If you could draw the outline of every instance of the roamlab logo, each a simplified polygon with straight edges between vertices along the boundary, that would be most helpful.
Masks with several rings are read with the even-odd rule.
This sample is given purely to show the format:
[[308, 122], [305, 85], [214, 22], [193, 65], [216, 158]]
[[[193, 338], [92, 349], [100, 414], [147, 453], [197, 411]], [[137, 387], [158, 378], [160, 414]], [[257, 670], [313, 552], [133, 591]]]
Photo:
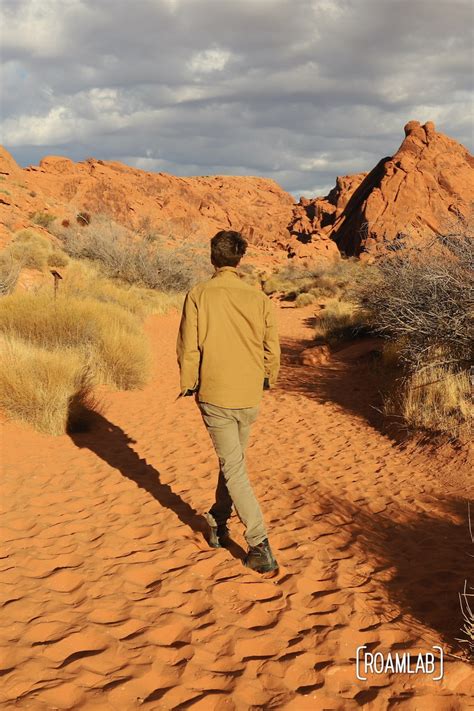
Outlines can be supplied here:
[[369, 674], [409, 674], [430, 676], [434, 682], [442, 679], [444, 674], [443, 649], [438, 645], [434, 645], [429, 652], [414, 654], [407, 652], [377, 652], [373, 653], [366, 650], [368, 646], [362, 645], [357, 648], [356, 655], [356, 675], [359, 680], [366, 681]]

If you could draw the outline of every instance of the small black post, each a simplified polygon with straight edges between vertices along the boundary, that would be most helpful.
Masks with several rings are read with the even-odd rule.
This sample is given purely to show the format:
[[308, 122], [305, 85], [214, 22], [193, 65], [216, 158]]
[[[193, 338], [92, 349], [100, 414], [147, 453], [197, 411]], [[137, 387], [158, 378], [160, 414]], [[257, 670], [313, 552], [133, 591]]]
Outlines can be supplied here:
[[51, 274], [53, 275], [54, 279], [54, 299], [56, 300], [57, 291], [58, 287], [59, 280], [63, 278], [62, 277], [56, 270], [51, 270]]

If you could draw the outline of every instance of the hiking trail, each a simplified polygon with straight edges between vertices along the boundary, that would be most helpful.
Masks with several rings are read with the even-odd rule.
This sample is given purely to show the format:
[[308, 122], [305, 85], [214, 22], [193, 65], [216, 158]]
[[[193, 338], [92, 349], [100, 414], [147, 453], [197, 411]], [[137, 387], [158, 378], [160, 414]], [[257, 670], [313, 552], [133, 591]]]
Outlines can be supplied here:
[[371, 365], [335, 358], [317, 368], [302, 365], [300, 352], [311, 343], [315, 306], [301, 308], [278, 307], [282, 362], [277, 388], [264, 393], [257, 422], [253, 425], [247, 449], [248, 470], [268, 528], [271, 545], [281, 566], [279, 576], [266, 579], [242, 567], [246, 546], [235, 513], [229, 523], [234, 544], [230, 550], [211, 550], [203, 538], [203, 513], [210, 507], [217, 478], [217, 458], [193, 397], [176, 399], [180, 385], [175, 350], [180, 313], [149, 317], [145, 325], [154, 353], [153, 381], [142, 391], [109, 393], [99, 388], [105, 406], [90, 432], [52, 438], [10, 421], [3, 424], [1, 581], [0, 626], [1, 709], [126, 711], [134, 709], [190, 709], [208, 711], [355, 709], [466, 710], [474, 693], [472, 665], [446, 655], [444, 678], [438, 682], [423, 674], [372, 674], [365, 683], [356, 679], [355, 656], [359, 644], [371, 651], [425, 653], [436, 643], [453, 652], [447, 640], [460, 636], [459, 594], [472, 566], [466, 502], [472, 495], [465, 459], [459, 463], [436, 451], [429, 454], [401, 444], [383, 430], [369, 377]]

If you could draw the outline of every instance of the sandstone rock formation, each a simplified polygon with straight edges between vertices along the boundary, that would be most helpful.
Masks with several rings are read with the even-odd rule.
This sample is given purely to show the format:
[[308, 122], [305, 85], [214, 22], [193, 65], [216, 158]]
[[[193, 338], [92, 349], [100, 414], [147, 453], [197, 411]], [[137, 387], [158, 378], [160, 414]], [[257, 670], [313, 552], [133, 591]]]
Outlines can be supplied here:
[[296, 208], [290, 230], [308, 243], [323, 236], [334, 241], [342, 252], [348, 255], [367, 256], [380, 254], [399, 234], [428, 235], [440, 230], [451, 218], [461, 215], [465, 217], [471, 212], [474, 201], [474, 160], [465, 147], [442, 133], [437, 133], [432, 121], [422, 125], [416, 121], [410, 121], [405, 127], [405, 139], [393, 157], [383, 158], [370, 172], [338, 178], [336, 186], [325, 198], [302, 199]]
[[290, 234], [288, 253], [290, 257], [309, 258], [315, 254], [320, 255], [326, 253], [327, 257], [338, 258], [340, 253], [335, 241], [331, 235], [334, 223], [343, 212], [351, 195], [360, 184], [367, 174], [363, 173], [351, 176], [338, 177], [336, 185], [326, 198], [320, 198], [310, 199], [302, 197], [298, 204], [294, 206], [292, 219], [288, 227]]
[[76, 163], [67, 158], [51, 156], [43, 158], [38, 166], [19, 167], [8, 152], [0, 148], [0, 246], [8, 241], [15, 230], [30, 225], [32, 214], [47, 212], [59, 220], [74, 219], [81, 210], [92, 214], [103, 213], [131, 229], [147, 229], [163, 235], [168, 242], [187, 240], [205, 245], [213, 234], [219, 229], [235, 229], [243, 232], [250, 244], [248, 255], [267, 268], [291, 258], [293, 262], [311, 265], [323, 259], [338, 259], [341, 253], [373, 259], [402, 233], [427, 234], [440, 229], [449, 217], [469, 214], [474, 200], [474, 159], [462, 145], [435, 130], [433, 123], [410, 121], [405, 127], [406, 138], [394, 156], [382, 159], [369, 173], [338, 177], [336, 185], [325, 198], [303, 199], [295, 206], [293, 198], [272, 180], [255, 177], [209, 176], [183, 178], [163, 173], [150, 173], [112, 161], [103, 161], [92, 158]]
[[255, 252], [270, 256], [276, 253], [286, 262], [287, 226], [291, 219], [294, 199], [272, 180], [256, 177], [210, 176], [183, 178], [161, 173], [151, 173], [129, 167], [117, 162], [92, 159], [76, 163], [64, 157], [49, 156], [42, 159], [38, 166], [20, 168], [8, 152], [1, 148], [0, 157], [0, 177], [3, 181], [0, 194], [0, 221], [5, 242], [7, 232], [29, 226], [33, 213], [48, 213], [60, 220], [75, 220], [78, 213], [103, 214], [132, 229], [146, 229], [161, 234], [169, 242], [187, 240], [204, 243], [219, 229], [234, 229], [242, 232]]

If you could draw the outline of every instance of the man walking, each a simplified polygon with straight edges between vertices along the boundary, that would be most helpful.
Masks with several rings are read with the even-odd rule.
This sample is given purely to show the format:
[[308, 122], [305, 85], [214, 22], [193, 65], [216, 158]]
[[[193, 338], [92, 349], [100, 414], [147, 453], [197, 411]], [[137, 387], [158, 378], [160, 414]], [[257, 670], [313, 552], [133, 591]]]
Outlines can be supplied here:
[[211, 263], [216, 269], [211, 279], [198, 283], [186, 294], [177, 341], [177, 357], [180, 370], [181, 396], [196, 394], [196, 401], [214, 446], [220, 466], [214, 504], [206, 515], [210, 527], [209, 544], [216, 548], [226, 544], [229, 536], [227, 525], [233, 506], [245, 528], [245, 537], [249, 548], [244, 564], [261, 573], [278, 570], [278, 565], [271, 550], [261, 510], [248, 478], [245, 460], [245, 451], [252, 423], [256, 420], [264, 389], [269, 389], [275, 385], [280, 367], [280, 347], [275, 314], [270, 300], [263, 292], [241, 280], [237, 267], [247, 248], [247, 243], [240, 233], [233, 231], [220, 231], [211, 240]]

